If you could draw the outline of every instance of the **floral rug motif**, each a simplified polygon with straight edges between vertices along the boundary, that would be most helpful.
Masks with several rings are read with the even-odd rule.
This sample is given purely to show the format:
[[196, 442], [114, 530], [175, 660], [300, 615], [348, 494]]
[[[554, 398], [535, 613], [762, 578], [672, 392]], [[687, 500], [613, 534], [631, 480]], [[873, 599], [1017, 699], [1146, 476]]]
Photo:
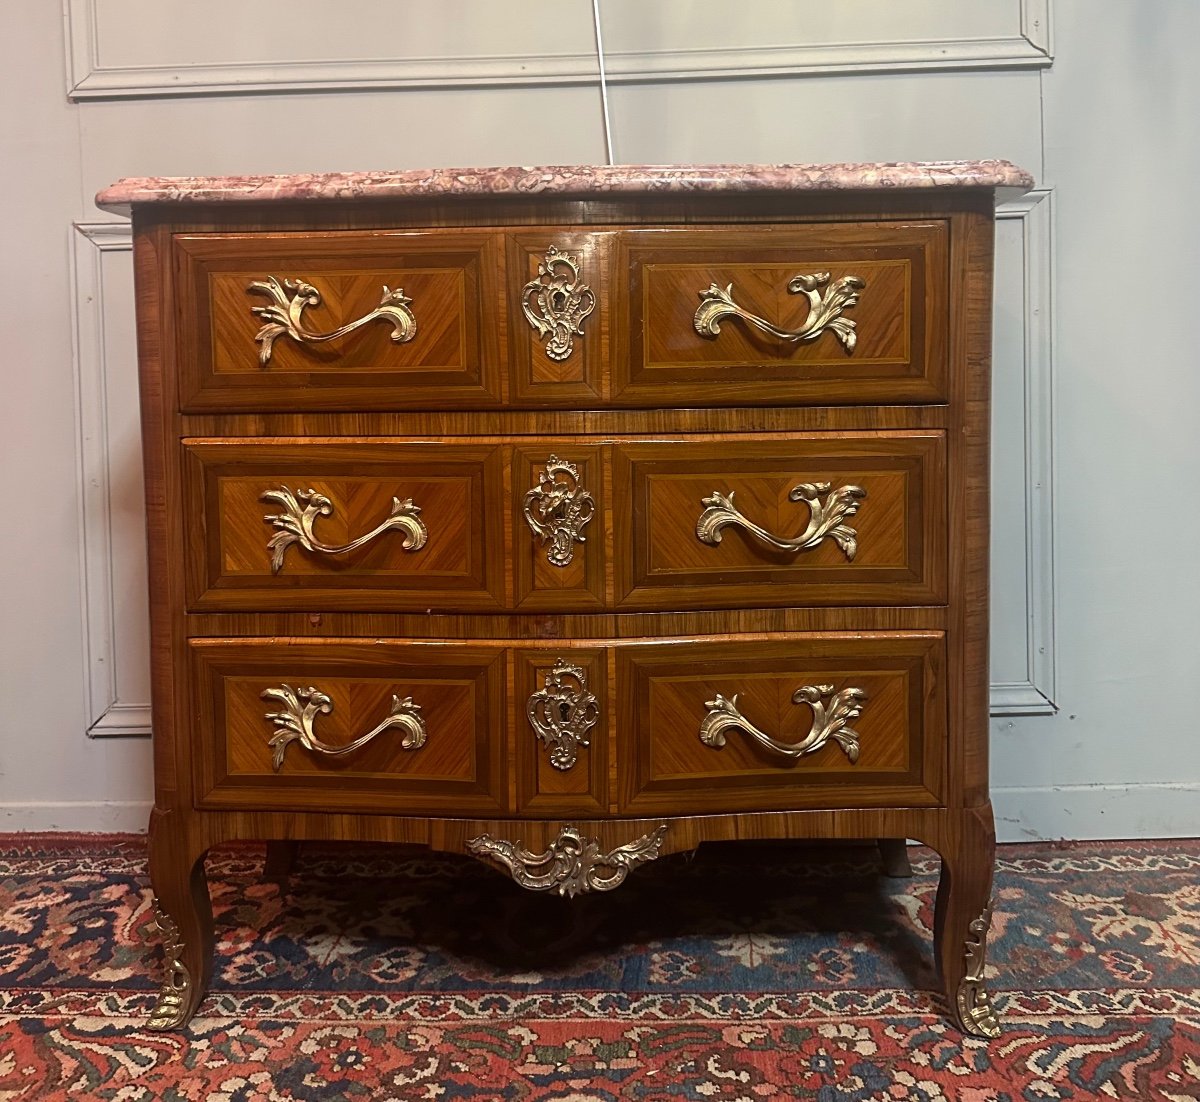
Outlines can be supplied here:
[[1200, 1100], [1200, 841], [1036, 844], [1000, 847], [987, 976], [1005, 1032], [996, 1042], [964, 1038], [945, 1019], [932, 971], [931, 932], [938, 860], [929, 850], [913, 849], [914, 878], [886, 879], [869, 849], [764, 843], [665, 857], [633, 873], [618, 891], [568, 901], [527, 892], [472, 860], [401, 848], [306, 846], [285, 892], [263, 879], [262, 846], [224, 846], [207, 861], [218, 936], [213, 986], [187, 1033], [151, 1033], [142, 1028], [162, 970], [152, 919], [144, 839], [130, 836], [0, 835], [0, 1102], [65, 1099], [245, 1102], [518, 1100], [522, 1102], [872, 1102], [1032, 1102], [1103, 1099]]

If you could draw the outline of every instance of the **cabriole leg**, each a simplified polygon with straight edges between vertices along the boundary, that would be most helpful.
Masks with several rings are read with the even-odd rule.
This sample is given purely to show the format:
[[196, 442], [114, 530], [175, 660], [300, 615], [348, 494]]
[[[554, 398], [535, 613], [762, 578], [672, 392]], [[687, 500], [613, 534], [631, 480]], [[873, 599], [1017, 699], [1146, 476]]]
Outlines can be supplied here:
[[946, 999], [963, 1032], [985, 1038], [995, 1038], [1001, 1030], [984, 984], [987, 938], [991, 912], [991, 896], [995, 850], [994, 822], [990, 804], [957, 813], [938, 848], [943, 861], [936, 901], [934, 938], [937, 963]]
[[150, 878], [155, 900], [156, 921], [162, 936], [165, 974], [158, 998], [147, 1023], [150, 1030], [170, 1030], [186, 1025], [207, 990], [211, 978], [214, 936], [213, 918], [204, 865], [205, 848], [180, 828], [178, 817], [169, 812], [154, 810], [150, 827]]

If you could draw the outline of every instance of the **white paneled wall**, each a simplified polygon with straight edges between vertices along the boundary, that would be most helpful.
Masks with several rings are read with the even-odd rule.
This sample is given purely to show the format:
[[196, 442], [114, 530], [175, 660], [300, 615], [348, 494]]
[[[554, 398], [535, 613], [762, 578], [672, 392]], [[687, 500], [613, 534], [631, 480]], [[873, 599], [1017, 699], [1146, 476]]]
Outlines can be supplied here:
[[[1034, 171], [1039, 190], [999, 211], [995, 351], [992, 704], [994, 797], [1003, 838], [1200, 833], [1200, 760], [1182, 687], [1197, 682], [1200, 590], [1185, 549], [1200, 545], [1200, 521], [1179, 507], [1200, 469], [1200, 436], [1190, 426], [1200, 393], [1185, 324], [1200, 251], [1200, 219], [1184, 187], [1146, 164], [1177, 165], [1180, 181], [1200, 178], [1195, 124], [1200, 82], [1184, 55], [1200, 24], [1191, 0], [1162, 0], [1151, 24], [1121, 0], [1031, 0], [848, 0], [821, 6], [775, 0], [734, 8], [719, 0], [601, 0], [616, 156], [623, 163], [1009, 158]], [[142, 829], [150, 796], [146, 642], [129, 227], [94, 209], [91, 194], [120, 175], [307, 171], [473, 164], [595, 162], [605, 157], [589, 5], [561, 6], [553, 20], [476, 0], [407, 5], [359, 0], [330, 21], [325, 0], [292, 0], [287, 14], [233, 0], [186, 5], [140, 0], [65, 0], [61, 14], [48, 5], [17, 5], [0, 40], [0, 89], [23, 110], [0, 114], [0, 150], [11, 167], [5, 264], [0, 269], [6, 388], [1, 439], [7, 524], [0, 531], [4, 617], [0, 627], [0, 829]]]
[[[591, 5], [579, 2], [554, 9], [517, 9], [480, 0], [442, 0], [426, 6], [363, 0], [331, 20], [328, 0], [291, 0], [284, 19], [277, 8], [234, 0], [209, 0], [203, 5], [164, 4], [153, 0], [66, 0], [69, 42], [68, 91], [75, 98], [190, 95], [198, 92], [315, 91], [587, 83], [596, 73]], [[657, 4], [636, 0], [602, 0], [607, 71], [614, 81], [663, 81], [784, 75], [1044, 67], [1050, 60], [1049, 0], [957, 0], [901, 5], [880, 0], [844, 0], [820, 6], [785, 0], [762, 0], [739, 12], [722, 0], [678, 0]]]

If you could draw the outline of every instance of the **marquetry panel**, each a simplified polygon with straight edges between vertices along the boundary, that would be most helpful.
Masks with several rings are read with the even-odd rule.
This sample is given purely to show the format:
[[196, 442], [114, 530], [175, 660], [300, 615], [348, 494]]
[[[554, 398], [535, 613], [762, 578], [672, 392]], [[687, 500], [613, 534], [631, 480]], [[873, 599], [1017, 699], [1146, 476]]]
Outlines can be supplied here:
[[[483, 610], [505, 607], [503, 455], [500, 447], [462, 443], [394, 441], [337, 441], [320, 438], [304, 440], [188, 441], [185, 446], [188, 606], [195, 609], [329, 609], [426, 610], [434, 607]], [[288, 536], [281, 519], [288, 511], [276, 500], [263, 501], [263, 494], [281, 489], [316, 492], [329, 500], [331, 511], [312, 520], [312, 534], [329, 547], [341, 547], [378, 528], [410, 498], [425, 536], [422, 547], [405, 548], [412, 541], [402, 527], [386, 529], [356, 550], [339, 553], [310, 550], [297, 540], [284, 547], [277, 571], [271, 541]]]
[[[620, 808], [623, 813], [694, 812], [848, 806], [927, 805], [941, 802], [945, 752], [944, 637], [939, 634], [824, 634], [714, 641], [684, 640], [669, 646], [627, 647], [618, 653], [619, 722], [625, 751], [620, 758]], [[861, 715], [849, 722], [859, 744], [856, 763], [832, 737], [820, 748], [793, 761], [761, 746], [739, 729], [726, 729], [723, 747], [707, 746], [700, 738], [701, 723], [718, 694], [731, 701], [747, 720], [779, 742], [796, 744], [810, 732], [815, 712], [806, 704], [793, 702], [795, 690], [806, 685], [862, 689], [865, 694]]]
[[[607, 395], [610, 352], [609, 320], [613, 307], [613, 295], [625, 291], [613, 285], [610, 270], [612, 233], [579, 233], [555, 226], [507, 235], [506, 297], [511, 369], [511, 396], [514, 404], [533, 403], [540, 406], [577, 407], [601, 402]], [[572, 330], [570, 352], [554, 356], [546, 350], [550, 335], [541, 335], [528, 320], [522, 305], [528, 298], [525, 288], [533, 280], [559, 283], [551, 288], [558, 293], [548, 320], [534, 304], [533, 315], [548, 321], [564, 319]], [[574, 325], [569, 300], [572, 290], [592, 304], [592, 311]], [[547, 263], [551, 247], [570, 258], [576, 274], [564, 264]]]
[[[244, 639], [240, 640], [193, 640], [190, 645], [198, 718], [195, 734], [198, 804], [204, 807], [339, 810], [419, 811], [450, 814], [506, 809], [505, 755], [503, 750], [504, 704], [503, 650], [458, 646], [454, 648], [406, 643]], [[266, 715], [282, 710], [279, 700], [261, 698], [263, 691], [287, 685], [296, 690], [313, 688], [328, 695], [332, 710], [315, 715], [312, 732], [325, 745], [339, 747], [372, 730], [387, 717], [394, 698], [411, 699], [426, 730], [423, 746], [405, 750], [403, 728], [389, 728], [344, 757], [310, 751], [298, 740], [287, 745], [279, 770], [274, 769], [271, 740], [279, 729]]]
[[[608, 815], [609, 809], [610, 730], [612, 726], [605, 651], [585, 650], [549, 644], [539, 649], [516, 651], [512, 714], [516, 755], [516, 772], [519, 813], [527, 815]], [[537, 694], [547, 692], [547, 676], [552, 674], [559, 659], [583, 671], [583, 685], [568, 677], [560, 691], [552, 685], [548, 697], [568, 735], [582, 731], [589, 745], [576, 745], [574, 762], [567, 768], [557, 768], [550, 759], [556, 743], [543, 741], [528, 717], [529, 701]], [[571, 704], [585, 693], [595, 697], [596, 722], [586, 729], [569, 723]]]
[[[751, 437], [623, 443], [614, 446], [614, 499], [623, 505], [614, 512], [617, 606], [623, 609], [856, 604], [891, 605], [943, 602], [946, 598], [946, 530], [945, 439], [942, 433], [848, 434]], [[737, 522], [721, 528], [719, 543], [703, 542], [696, 528], [714, 494], [725, 495], [745, 518], [779, 538], [797, 540], [807, 529], [814, 512], [806, 502], [789, 497], [797, 485], [829, 483], [829, 490], [818, 492], [816, 506], [827, 506], [844, 486], [866, 491], [840, 526], [853, 531], [853, 557], [831, 534], [800, 550], [778, 550]]]
[[[601, 610], [604, 606], [607, 517], [609, 510], [606, 500], [602, 456], [607, 449], [579, 439], [557, 440], [549, 438], [534, 446], [514, 447], [512, 465], [513, 540], [509, 554], [516, 587], [515, 605], [523, 611], [551, 610], [560, 611]], [[564, 473], [557, 474], [557, 483], [575, 494], [581, 505], [584, 493], [592, 497], [591, 520], [581, 526], [569, 526], [583, 541], [571, 537], [569, 562], [552, 562], [553, 538], [545, 539], [532, 529], [524, 514], [527, 500], [534, 518], [542, 521], [536, 505], [554, 491], [554, 481], [547, 490], [543, 482], [551, 457], [574, 465], [578, 473], [575, 479]]]
[[[178, 316], [181, 407], [185, 410], [252, 410], [456, 408], [499, 404], [503, 389], [503, 330], [496, 320], [504, 252], [497, 234], [448, 230], [434, 233], [393, 231], [292, 234], [183, 234], [173, 237], [179, 283]], [[274, 341], [267, 364], [260, 361], [261, 342], [255, 339], [265, 322], [252, 308], [271, 306], [273, 298], [250, 287], [269, 278], [303, 280], [318, 291], [321, 302], [305, 307], [300, 315], [306, 332], [328, 333], [371, 313], [380, 305], [385, 288], [403, 291], [416, 324], [411, 340], [395, 341], [390, 322], [376, 319], [338, 339], [323, 343], [300, 342], [284, 335]]]
[[[693, 406], [711, 404], [928, 402], [946, 399], [948, 230], [944, 221], [890, 222], [748, 228], [631, 230], [618, 238], [616, 270], [629, 273], [629, 298], [617, 304], [613, 341], [629, 353], [614, 362], [613, 393], [616, 404]], [[712, 286], [729, 291], [737, 306], [787, 331], [802, 328], [811, 309], [804, 294], [788, 291], [794, 276], [828, 273], [823, 295], [845, 277], [863, 280], [857, 304], [845, 306], [841, 317], [854, 322], [853, 350], [829, 327], [809, 340], [790, 341], [765, 333], [740, 317], [723, 317], [717, 335], [701, 335], [694, 324], [702, 293]]]

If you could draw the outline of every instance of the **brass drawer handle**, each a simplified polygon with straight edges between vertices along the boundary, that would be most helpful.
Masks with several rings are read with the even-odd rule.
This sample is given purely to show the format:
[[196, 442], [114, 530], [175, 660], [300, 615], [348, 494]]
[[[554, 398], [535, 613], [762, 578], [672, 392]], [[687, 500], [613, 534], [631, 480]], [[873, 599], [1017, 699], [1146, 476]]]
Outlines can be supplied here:
[[545, 544], [548, 540], [547, 559], [553, 566], [566, 567], [574, 558], [574, 543], [587, 542], [581, 531], [595, 516], [595, 502], [592, 494], [578, 484], [578, 466], [552, 454], [538, 477], [538, 485], [526, 493], [523, 502], [523, 514], [531, 530]]
[[595, 695], [588, 690], [585, 670], [559, 657], [551, 670], [545, 674], [543, 688], [530, 696], [527, 703], [527, 718], [535, 733], [550, 750], [550, 764], [560, 770], [569, 770], [577, 761], [578, 747], [589, 747], [589, 733], [599, 720], [599, 706]]
[[[798, 484], [789, 493], [789, 500], [806, 502], [810, 510], [809, 522], [804, 532], [791, 540], [777, 536], [747, 518], [734, 504], [734, 491], [725, 494], [715, 491], [701, 502], [705, 507], [697, 522], [696, 533], [701, 542], [714, 546], [722, 542], [722, 528], [733, 526], [745, 529], [770, 546], [782, 551], [797, 552], [814, 548], [825, 538], [833, 539], [852, 562], [857, 552], [857, 530], [843, 522], [856, 514], [867, 491], [855, 485], [846, 485], [832, 491], [830, 482]], [[820, 497], [821, 493], [828, 495], [823, 501]]]
[[335, 340], [377, 319], [387, 321], [394, 327], [391, 338], [394, 343], [404, 343], [413, 339], [416, 333], [416, 319], [410, 307], [412, 300], [399, 288], [393, 291], [384, 284], [379, 306], [359, 318], [328, 333], [313, 333], [304, 328], [302, 313], [309, 306], [318, 306], [321, 301], [321, 293], [308, 283], [298, 279], [279, 279], [269, 275], [265, 281], [254, 281], [249, 284], [249, 291], [264, 294], [272, 299], [271, 305], [251, 307], [252, 312], [266, 322], [254, 337], [260, 345], [259, 363], [264, 367], [270, 363], [274, 341], [284, 335], [302, 344], [317, 344]]
[[848, 724], [860, 715], [865, 705], [866, 695], [862, 688], [849, 687], [834, 693], [834, 685], [803, 685], [793, 693], [793, 703], [810, 705], [813, 713], [811, 730], [799, 743], [787, 744], [771, 737], [747, 720], [737, 708], [737, 693], [730, 700], [719, 694], [705, 704], [707, 712], [700, 724], [699, 737], [705, 745], [718, 749], [726, 744], [726, 730], [739, 729], [764, 748], [791, 761], [820, 750], [831, 738], [840, 745], [852, 763], [856, 763], [859, 756], [859, 735]]
[[292, 490], [285, 485], [275, 490], [264, 492], [258, 500], [280, 506], [283, 511], [278, 514], [265, 515], [263, 519], [278, 530], [268, 542], [273, 574], [281, 571], [288, 548], [295, 544], [310, 552], [325, 554], [342, 554], [356, 550], [386, 531], [394, 529], [405, 533], [401, 547], [407, 551], [418, 551], [425, 545], [428, 535], [426, 527], [419, 517], [420, 509], [410, 500], [393, 497], [390, 515], [373, 530], [341, 546], [326, 544], [315, 535], [313, 528], [317, 516], [331, 516], [335, 508], [329, 498], [311, 489]]
[[702, 302], [694, 317], [695, 331], [702, 336], [714, 338], [720, 333], [720, 320], [730, 316], [739, 317], [763, 331], [783, 341], [798, 342], [814, 340], [827, 330], [835, 334], [848, 353], [853, 351], [857, 341], [856, 322], [843, 316], [843, 311], [858, 304], [858, 292], [866, 286], [864, 279], [854, 276], [837, 278], [824, 292], [818, 289], [828, 283], [830, 275], [827, 271], [793, 277], [788, 284], [789, 293], [803, 293], [809, 301], [809, 312], [802, 326], [795, 331], [783, 329], [739, 306], [732, 298], [733, 284], [729, 283], [723, 291], [716, 283], [698, 294]]
[[523, 286], [521, 305], [530, 326], [543, 338], [548, 338], [545, 350], [550, 359], [564, 361], [571, 355], [574, 345], [573, 336], [583, 336], [582, 322], [595, 310], [596, 298], [590, 287], [579, 279], [578, 259], [551, 245], [538, 267], [538, 275]]
[[295, 740], [311, 752], [336, 757], [344, 756], [362, 747], [385, 730], [398, 727], [405, 732], [399, 745], [405, 750], [417, 750], [425, 744], [427, 732], [425, 723], [419, 714], [420, 708], [411, 698], [394, 695], [388, 716], [372, 730], [341, 746], [331, 746], [322, 742], [315, 734], [313, 728], [316, 715], [332, 713], [333, 705], [329, 696], [314, 687], [294, 689], [286, 684], [261, 692], [261, 699], [278, 701], [283, 707], [282, 711], [265, 713], [265, 718], [273, 724], [274, 733], [268, 742], [273, 752], [272, 759], [274, 772], [280, 772], [288, 746]]
[[517, 884], [531, 890], [555, 890], [561, 896], [572, 897], [581, 892], [612, 890], [624, 882], [630, 869], [658, 858], [668, 824], [664, 823], [651, 832], [606, 854], [601, 852], [599, 839], [584, 837], [575, 826], [563, 826], [557, 837], [543, 853], [536, 853], [524, 848], [520, 841], [514, 842], [484, 834], [467, 840], [466, 847], [470, 853], [490, 860], [507, 869]]

